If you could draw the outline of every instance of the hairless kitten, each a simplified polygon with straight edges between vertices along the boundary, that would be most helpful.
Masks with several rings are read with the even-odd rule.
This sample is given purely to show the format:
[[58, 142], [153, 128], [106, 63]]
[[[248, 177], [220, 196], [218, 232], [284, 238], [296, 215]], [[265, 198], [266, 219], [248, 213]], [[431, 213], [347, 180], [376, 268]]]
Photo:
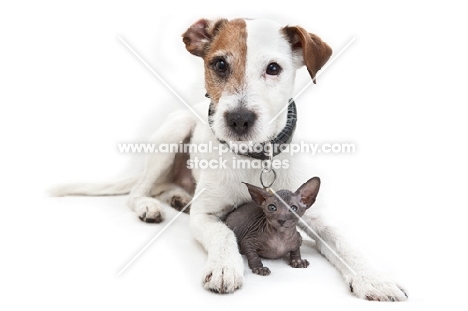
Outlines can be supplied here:
[[[225, 221], [228, 227], [234, 230], [241, 253], [246, 255], [249, 266], [254, 274], [265, 275], [270, 275], [270, 270], [262, 264], [260, 257], [271, 259], [278, 259], [290, 253], [290, 265], [295, 268], [307, 268], [310, 262], [301, 258], [300, 249], [302, 238], [296, 228], [298, 221], [297, 215], [302, 217], [307, 209], [315, 202], [320, 186], [320, 180], [317, 176], [307, 181], [294, 193], [288, 190], [279, 190], [275, 194], [264, 189], [245, 183], [253, 201], [240, 206], [228, 215]], [[276, 195], [282, 199], [281, 201]]]

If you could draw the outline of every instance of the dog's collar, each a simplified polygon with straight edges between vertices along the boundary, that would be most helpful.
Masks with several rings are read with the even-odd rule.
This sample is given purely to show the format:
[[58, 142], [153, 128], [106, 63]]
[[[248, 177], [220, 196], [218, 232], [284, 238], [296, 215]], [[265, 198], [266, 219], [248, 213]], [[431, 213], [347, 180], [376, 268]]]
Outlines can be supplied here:
[[[282, 130], [276, 137], [271, 140], [267, 142], [260, 143], [262, 148], [260, 150], [266, 151], [265, 146], [267, 143], [271, 143], [271, 147], [273, 147], [273, 156], [280, 154], [292, 140], [293, 135], [296, 127], [297, 117], [297, 112], [295, 103], [292, 98], [289, 101], [287, 116], [287, 121], [285, 126]], [[264, 152], [260, 152], [248, 151], [250, 152], [244, 153], [235, 152], [239, 155], [250, 157], [255, 159], [264, 160], [268, 160], [269, 158], [268, 153]], [[211, 102], [209, 107], [208, 116], [208, 120], [210, 127], [213, 132], [212, 123], [213, 123], [212, 116], [214, 114], [214, 110], [212, 108], [213, 103]], [[229, 147], [230, 147], [227, 142], [222, 140], [217, 140], [219, 141]], [[208, 94], [204, 95], [209, 98]], [[256, 148], [250, 148], [253, 149], [258, 149]]]

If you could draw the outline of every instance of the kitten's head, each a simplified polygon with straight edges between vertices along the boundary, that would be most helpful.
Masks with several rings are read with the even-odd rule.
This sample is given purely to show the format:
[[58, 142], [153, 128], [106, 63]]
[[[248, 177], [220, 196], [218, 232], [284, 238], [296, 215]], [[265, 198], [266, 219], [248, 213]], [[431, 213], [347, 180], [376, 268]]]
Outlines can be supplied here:
[[259, 205], [262, 208], [268, 223], [275, 228], [281, 230], [285, 230], [291, 228], [295, 228], [299, 220], [297, 216], [302, 217], [308, 208], [315, 202], [320, 186], [320, 180], [317, 176], [310, 179], [300, 187], [295, 193], [288, 190], [280, 190], [275, 193], [270, 192], [262, 188], [246, 183], [246, 185], [253, 201]]

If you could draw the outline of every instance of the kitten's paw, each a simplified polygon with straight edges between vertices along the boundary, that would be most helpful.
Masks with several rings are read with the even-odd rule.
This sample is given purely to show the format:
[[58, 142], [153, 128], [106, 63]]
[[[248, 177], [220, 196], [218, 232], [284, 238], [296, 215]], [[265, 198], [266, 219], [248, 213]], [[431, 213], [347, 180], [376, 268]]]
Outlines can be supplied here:
[[408, 295], [404, 289], [391, 280], [377, 274], [369, 274], [365, 275], [350, 275], [346, 277], [346, 280], [349, 285], [351, 292], [357, 297], [373, 301], [404, 301], [408, 299]]
[[261, 267], [259, 268], [253, 268], [252, 271], [255, 275], [256, 274], [264, 276], [269, 275], [271, 272], [268, 267]]
[[290, 265], [294, 268], [307, 268], [309, 266], [309, 262], [305, 259], [293, 259], [292, 261], [291, 259]]

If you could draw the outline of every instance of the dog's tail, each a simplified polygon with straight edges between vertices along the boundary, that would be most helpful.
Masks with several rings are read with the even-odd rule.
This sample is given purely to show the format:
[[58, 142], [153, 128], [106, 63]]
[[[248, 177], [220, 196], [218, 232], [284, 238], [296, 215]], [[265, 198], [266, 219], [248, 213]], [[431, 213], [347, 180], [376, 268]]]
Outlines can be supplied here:
[[130, 193], [131, 189], [135, 185], [139, 178], [138, 176], [122, 180], [117, 182], [109, 183], [93, 183], [71, 184], [67, 184], [58, 186], [53, 188], [48, 191], [49, 195], [58, 197], [61, 196], [69, 196], [73, 195], [80, 196], [95, 196], [118, 195], [122, 195]]

